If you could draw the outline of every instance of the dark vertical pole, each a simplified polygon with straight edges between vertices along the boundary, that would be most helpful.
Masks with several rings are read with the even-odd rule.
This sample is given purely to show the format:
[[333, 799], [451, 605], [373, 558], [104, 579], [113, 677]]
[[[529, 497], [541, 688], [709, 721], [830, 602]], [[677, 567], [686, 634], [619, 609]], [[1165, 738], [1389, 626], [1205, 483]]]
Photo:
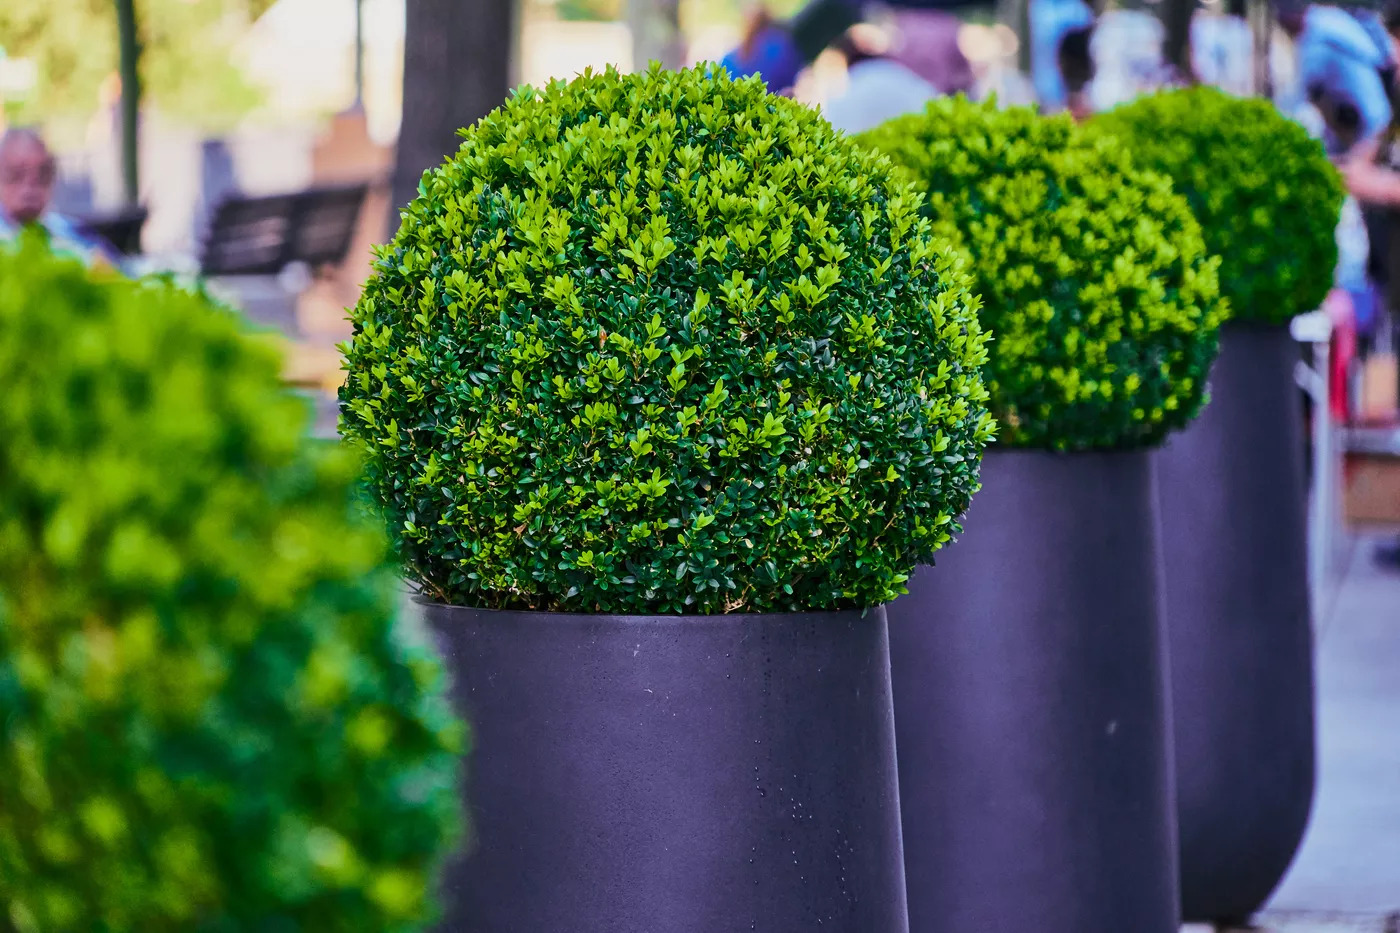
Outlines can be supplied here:
[[1192, 17], [1197, 7], [1197, 0], [1164, 0], [1162, 12], [1165, 30], [1163, 53], [1164, 61], [1169, 65], [1174, 66], [1178, 74], [1189, 81], [1195, 81], [1191, 62], [1190, 31]]
[[140, 49], [134, 0], [115, 0], [118, 27], [121, 92], [121, 151], [124, 194], [128, 204], [136, 204], [139, 199], [139, 111], [140, 89], [139, 65]]
[[685, 47], [680, 27], [680, 0], [627, 0], [625, 5], [627, 22], [631, 29], [633, 49], [633, 69], [644, 72], [652, 60], [660, 61], [665, 68], [680, 68], [684, 63]]
[[1273, 91], [1269, 60], [1271, 34], [1273, 25], [1269, 0], [1242, 0], [1253, 37], [1253, 93], [1260, 96], [1272, 97]]
[[1031, 67], [1031, 37], [1029, 16], [1030, 8], [1030, 0], [1003, 0], [1003, 18], [1007, 25], [1011, 27], [1018, 40], [1017, 53], [1017, 68], [1024, 74], [1029, 74]]
[[393, 180], [391, 227], [397, 230], [398, 210], [415, 196], [422, 173], [458, 148], [457, 130], [470, 125], [503, 102], [508, 92], [514, 38], [515, 0], [407, 0], [404, 63], [402, 121]]
[[354, 61], [355, 69], [354, 78], [355, 96], [353, 108], [357, 110], [362, 109], [363, 105], [364, 81], [364, 45], [363, 22], [363, 0], [353, 0], [355, 13], [355, 36]]

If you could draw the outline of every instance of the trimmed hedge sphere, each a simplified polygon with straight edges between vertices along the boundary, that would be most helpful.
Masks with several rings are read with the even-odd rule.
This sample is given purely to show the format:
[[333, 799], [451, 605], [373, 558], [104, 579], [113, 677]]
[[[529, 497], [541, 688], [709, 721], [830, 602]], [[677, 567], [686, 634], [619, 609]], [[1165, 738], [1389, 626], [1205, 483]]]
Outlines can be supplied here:
[[1335, 231], [1344, 197], [1343, 185], [1321, 146], [1299, 123], [1282, 115], [1269, 100], [1234, 98], [1214, 88], [1200, 87], [1148, 95], [1093, 119], [1092, 127], [1119, 136], [1131, 149], [1138, 164], [1170, 176], [1177, 191], [1185, 194], [1202, 228], [1208, 250], [1221, 257], [1220, 286], [1234, 319], [1276, 324], [1319, 307], [1332, 285], [1337, 258]]
[[1165, 178], [1133, 168], [1125, 148], [1113, 140], [1087, 137], [1068, 116], [1042, 117], [1029, 107], [1002, 110], [959, 97], [935, 100], [920, 114], [901, 116], [861, 136], [863, 142], [886, 153], [928, 192], [927, 209], [940, 231], [964, 248], [983, 301], [982, 322], [994, 335], [987, 379], [1003, 442], [1018, 446], [1071, 450], [1147, 446], [1189, 421], [1202, 405], [1206, 374], [1217, 348], [1217, 327], [1223, 313], [1217, 294], [1216, 260], [1207, 257], [1197, 224]]
[[396, 597], [379, 530], [353, 518], [357, 463], [336, 446], [301, 441], [305, 405], [279, 388], [276, 353], [243, 338], [233, 317], [167, 285], [92, 280], [81, 267], [29, 243], [0, 260], [0, 579], [0, 930], [114, 933], [250, 931], [365, 933], [417, 930], [433, 914], [429, 893], [436, 867], [458, 834], [457, 763], [464, 736], [440, 690], [438, 663], [393, 622]]
[[608, 72], [521, 93], [466, 132], [460, 152], [425, 177], [393, 243], [382, 249], [354, 314], [341, 430], [369, 451], [369, 479], [401, 536], [402, 557], [426, 590], [444, 601], [486, 607], [633, 613], [722, 613], [866, 607], [900, 595], [910, 570], [948, 540], [975, 487], [980, 452], [993, 431], [979, 370], [986, 354], [965, 278], [919, 217], [917, 195], [890, 181], [888, 165], [840, 137], [813, 110], [767, 93], [760, 79], [654, 69], [641, 76]]

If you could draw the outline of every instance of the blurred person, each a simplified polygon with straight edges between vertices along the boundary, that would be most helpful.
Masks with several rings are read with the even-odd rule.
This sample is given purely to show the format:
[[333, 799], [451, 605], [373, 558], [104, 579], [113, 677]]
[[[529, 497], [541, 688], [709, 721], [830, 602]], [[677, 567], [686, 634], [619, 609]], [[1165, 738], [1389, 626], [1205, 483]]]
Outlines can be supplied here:
[[[1371, 248], [1367, 272], [1374, 283], [1385, 291], [1384, 303], [1393, 316], [1400, 312], [1400, 141], [1399, 111], [1393, 106], [1397, 93], [1394, 67], [1387, 71], [1381, 71], [1381, 79], [1392, 102], [1390, 124], [1377, 136], [1356, 146], [1348, 153], [1341, 166], [1349, 193], [1362, 204]], [[1400, 59], [1400, 0], [1391, 0], [1379, 18], [1390, 62]]]
[[860, 20], [861, 0], [812, 0], [788, 21], [777, 21], [765, 6], [760, 5], [750, 12], [738, 47], [725, 56], [719, 64], [734, 77], [759, 74], [771, 90], [777, 93], [790, 92], [800, 72], [830, 44]]
[[937, 87], [889, 54], [889, 39], [876, 31], [855, 27], [833, 44], [847, 62], [847, 85], [844, 92], [826, 103], [823, 108], [824, 115], [835, 128], [853, 134], [873, 128], [894, 117], [921, 110], [927, 102], [940, 94]]
[[57, 170], [55, 159], [40, 135], [32, 129], [10, 128], [0, 135], [0, 241], [12, 240], [28, 227], [44, 231], [53, 252], [74, 255], [93, 265], [121, 268], [120, 259], [114, 250], [98, 237], [83, 229], [80, 224], [50, 209]]
[[[1369, 139], [1352, 149], [1342, 163], [1343, 175], [1350, 193], [1364, 205], [1393, 212], [1400, 208], [1400, 145], [1396, 145], [1400, 134], [1393, 105], [1387, 111], [1388, 125]], [[1400, 0], [1390, 0], [1383, 12], [1381, 19], [1387, 42], [1386, 55], [1391, 64], [1400, 59]], [[1377, 79], [1391, 98], [1396, 96], [1395, 71], [1393, 65], [1388, 72], [1378, 70]], [[1396, 290], [1395, 298], [1400, 299], [1400, 289]], [[1396, 271], [1400, 271], [1400, 263], [1396, 263]], [[1384, 79], [1389, 76], [1388, 87]], [[1400, 306], [1399, 300], [1392, 305]]]
[[719, 64], [735, 78], [758, 74], [775, 93], [791, 88], [804, 64], [789, 34], [763, 6], [751, 11], [746, 18], [739, 46], [722, 58]]
[[[759, 73], [773, 90], [781, 92], [794, 86], [798, 73], [860, 22], [868, 0], [809, 0], [793, 17], [780, 23], [761, 5], [750, 14], [739, 46], [723, 58], [719, 64], [735, 76]], [[853, 50], [860, 61], [878, 59], [897, 62], [945, 94], [973, 91], [976, 79], [970, 63], [957, 43], [961, 21], [947, 10], [901, 7], [891, 10], [893, 39], [883, 54], [871, 54], [866, 50], [841, 49], [850, 62]]]
[[1394, 66], [1394, 53], [1373, 21], [1363, 22], [1363, 18], [1332, 5], [1308, 5], [1302, 0], [1284, 0], [1278, 7], [1278, 23], [1295, 42], [1300, 81], [1310, 103], [1321, 113], [1325, 126], [1324, 140], [1330, 152], [1340, 155], [1380, 135], [1391, 121], [1392, 111], [1382, 74]]
[[933, 86], [938, 94], [945, 95], [974, 92], [976, 77], [973, 67], [958, 42], [963, 23], [955, 14], [939, 9], [898, 9], [893, 12], [890, 21], [891, 40], [887, 55], [890, 60], [900, 64]]
[[1108, 9], [1094, 19], [1090, 40], [1094, 72], [1090, 91], [1094, 110], [1099, 111], [1111, 108], [1162, 88], [1178, 86], [1183, 83], [1181, 69], [1166, 60], [1165, 51], [1167, 32], [1161, 19], [1147, 9]]
[[1020, 71], [1017, 54], [1022, 41], [1008, 25], [1000, 23], [991, 26], [968, 22], [959, 29], [959, 45], [969, 61], [974, 77], [974, 86], [968, 94], [970, 98], [983, 101], [995, 99], [1000, 106], [1035, 106], [1036, 94], [1028, 71]]
[[1198, 8], [1192, 16], [1190, 27], [1190, 70], [1201, 83], [1216, 86], [1235, 96], [1251, 96], [1254, 89], [1254, 37], [1249, 23], [1241, 16], [1208, 12]]
[[[1378, 137], [1355, 148], [1341, 166], [1348, 191], [1364, 208], [1371, 249], [1367, 272], [1383, 294], [1383, 303], [1392, 318], [1393, 351], [1400, 356], [1400, 124], [1393, 105], [1390, 124]], [[1381, 19], [1390, 47], [1388, 51], [1392, 61], [1400, 58], [1400, 0], [1391, 0], [1383, 10]], [[1379, 563], [1400, 570], [1400, 538], [1378, 546], [1375, 556]], [[1397, 95], [1393, 71], [1389, 89], [1393, 100]], [[1400, 398], [1400, 384], [1394, 388]]]
[[898, 10], [891, 19], [889, 32], [864, 23], [853, 27], [832, 45], [847, 63], [847, 87], [844, 93], [828, 102], [823, 109], [829, 121], [837, 128], [850, 133], [862, 132], [895, 117], [920, 110], [935, 96], [971, 92], [977, 82], [971, 64], [957, 44], [961, 21], [948, 12], [932, 10]]
[[1061, 50], [1064, 39], [1072, 33], [1092, 28], [1095, 18], [1093, 10], [1082, 0], [1030, 0], [1028, 12], [1030, 39], [1030, 57], [1031, 77], [1042, 112], [1055, 112], [1065, 109], [1069, 103], [1069, 91], [1061, 65]]
[[1058, 53], [1058, 63], [1066, 91], [1066, 109], [1078, 123], [1092, 115], [1092, 108], [1089, 88], [1095, 76], [1095, 65], [1091, 50], [1093, 30], [1092, 25], [1074, 29], [1067, 33], [1061, 41]]

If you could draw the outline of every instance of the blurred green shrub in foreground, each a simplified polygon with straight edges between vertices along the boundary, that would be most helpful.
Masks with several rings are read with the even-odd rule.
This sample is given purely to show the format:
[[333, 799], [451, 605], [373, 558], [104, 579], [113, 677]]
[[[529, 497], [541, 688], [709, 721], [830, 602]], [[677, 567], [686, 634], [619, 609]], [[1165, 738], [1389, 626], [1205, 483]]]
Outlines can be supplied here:
[[395, 585], [379, 534], [356, 517], [352, 500], [357, 464], [344, 450], [303, 440], [304, 405], [279, 387], [277, 353], [242, 334], [236, 319], [197, 296], [165, 284], [100, 280], [30, 242], [0, 257], [0, 931], [393, 931], [418, 929], [431, 915], [433, 873], [460, 829], [455, 778], [464, 735], [445, 701], [438, 664], [395, 620]]

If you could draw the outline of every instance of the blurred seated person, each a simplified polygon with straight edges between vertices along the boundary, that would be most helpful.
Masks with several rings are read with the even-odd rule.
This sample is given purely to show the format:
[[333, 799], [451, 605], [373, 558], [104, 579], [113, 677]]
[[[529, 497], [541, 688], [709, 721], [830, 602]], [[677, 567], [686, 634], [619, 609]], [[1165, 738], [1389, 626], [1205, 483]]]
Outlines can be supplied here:
[[807, 64], [797, 48], [787, 28], [772, 17], [763, 6], [750, 11], [746, 18], [742, 36], [739, 45], [721, 60], [720, 65], [733, 77], [738, 78], [756, 74], [763, 78], [770, 91], [781, 94], [788, 92], [796, 81], [798, 74]]
[[27, 227], [42, 230], [47, 237], [53, 252], [76, 256], [91, 265], [121, 269], [120, 259], [115, 250], [97, 236], [83, 230], [78, 223], [49, 209], [56, 176], [56, 164], [53, 156], [38, 133], [30, 129], [12, 128], [0, 135], [0, 241], [14, 239]]
[[891, 12], [889, 58], [901, 64], [932, 85], [940, 95], [973, 94], [977, 77], [959, 42], [963, 22], [954, 14], [943, 9], [899, 8]]
[[822, 110], [834, 127], [849, 133], [863, 132], [898, 116], [922, 110], [929, 100], [941, 95], [972, 92], [976, 79], [969, 61], [958, 46], [959, 19], [950, 13], [936, 10], [898, 10], [894, 15], [889, 33], [868, 23], [854, 26], [832, 45], [847, 62], [847, 87], [844, 93], [828, 102]]
[[1322, 115], [1325, 125], [1324, 141], [1332, 154], [1346, 153], [1358, 144], [1375, 139], [1385, 130], [1391, 119], [1391, 109], [1382, 74], [1394, 65], [1392, 50], [1371, 14], [1354, 14], [1338, 7], [1322, 4], [1309, 5], [1303, 0], [1284, 0], [1278, 4], [1278, 23], [1295, 42], [1299, 76], [1308, 99]]
[[824, 115], [836, 129], [853, 134], [873, 128], [895, 117], [922, 110], [926, 103], [940, 93], [935, 86], [908, 67], [888, 55], [889, 39], [874, 27], [854, 27], [833, 44], [847, 62], [847, 85], [843, 93], [826, 102], [823, 108]]
[[[1371, 277], [1381, 288], [1392, 322], [1393, 352], [1400, 356], [1400, 117], [1393, 117], [1389, 127], [1376, 138], [1355, 147], [1341, 166], [1348, 191], [1362, 206], [1368, 216], [1367, 230], [1370, 235], [1371, 259], [1368, 268]], [[1400, 0], [1391, 0], [1383, 11], [1383, 23], [1391, 43], [1391, 59], [1395, 59], [1400, 51]], [[1377, 561], [1394, 570], [1400, 570], [1400, 537], [1379, 545], [1375, 553]], [[1395, 389], [1400, 396], [1400, 384]]]
[[1069, 107], [1069, 90], [1062, 68], [1062, 51], [1065, 38], [1076, 31], [1092, 29], [1095, 19], [1094, 10], [1083, 0], [1029, 0], [1028, 13], [1031, 77], [1042, 113], [1055, 113]]
[[758, 74], [772, 92], [787, 95], [791, 92], [799, 74], [836, 38], [859, 20], [860, 0], [810, 0], [793, 18], [781, 21], [774, 18], [763, 1], [750, 10], [739, 45], [721, 60], [720, 65], [735, 78]]
[[1061, 41], [1058, 53], [1058, 62], [1066, 93], [1066, 109], [1076, 121], [1081, 122], [1092, 115], [1089, 87], [1095, 75], [1095, 68], [1091, 48], [1093, 25], [1088, 25], [1070, 30]]

